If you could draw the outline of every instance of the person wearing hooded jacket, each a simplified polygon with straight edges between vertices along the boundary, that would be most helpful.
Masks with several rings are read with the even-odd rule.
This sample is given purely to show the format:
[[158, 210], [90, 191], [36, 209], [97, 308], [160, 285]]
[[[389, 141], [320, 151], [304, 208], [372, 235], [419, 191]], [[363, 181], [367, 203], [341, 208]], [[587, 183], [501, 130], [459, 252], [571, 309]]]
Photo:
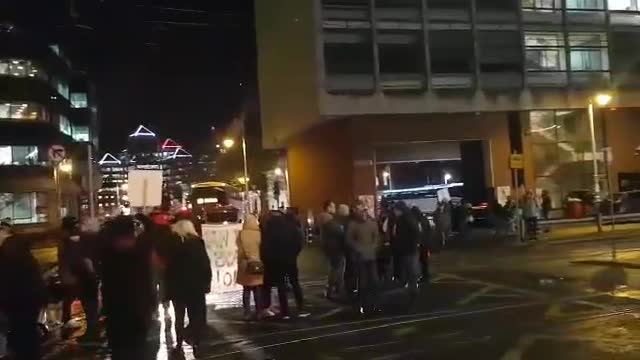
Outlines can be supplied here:
[[238, 250], [237, 259], [237, 283], [243, 286], [243, 299], [244, 317], [246, 321], [252, 319], [250, 299], [252, 294], [255, 302], [256, 312], [256, 316], [260, 318], [263, 307], [263, 300], [261, 288], [264, 280], [263, 272], [259, 268], [262, 264], [260, 253], [261, 235], [257, 218], [249, 213], [245, 218], [242, 229], [237, 239], [237, 246]]

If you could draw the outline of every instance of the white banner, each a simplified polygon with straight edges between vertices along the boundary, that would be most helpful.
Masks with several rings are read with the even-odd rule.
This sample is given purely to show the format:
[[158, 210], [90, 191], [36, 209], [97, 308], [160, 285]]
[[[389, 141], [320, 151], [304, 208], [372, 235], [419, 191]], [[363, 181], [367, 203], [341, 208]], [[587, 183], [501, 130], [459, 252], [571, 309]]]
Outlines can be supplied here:
[[237, 266], [237, 236], [242, 228], [242, 224], [230, 224], [226, 225], [206, 224], [202, 224], [202, 233], [208, 255], [210, 259], [212, 271], [211, 297], [226, 292], [233, 292], [242, 289], [242, 286], [236, 284]]

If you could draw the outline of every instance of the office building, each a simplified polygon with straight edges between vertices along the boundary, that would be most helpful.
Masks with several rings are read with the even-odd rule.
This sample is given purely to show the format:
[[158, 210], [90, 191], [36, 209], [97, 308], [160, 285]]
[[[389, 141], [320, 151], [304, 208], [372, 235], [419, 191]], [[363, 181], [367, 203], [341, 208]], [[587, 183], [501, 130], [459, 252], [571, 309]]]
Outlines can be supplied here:
[[[77, 70], [65, 55], [64, 46], [44, 37], [41, 29], [4, 21], [0, 26], [0, 218], [9, 218], [16, 226], [16, 231], [42, 232], [59, 226], [61, 217], [67, 215], [81, 216], [89, 213], [90, 181], [89, 168], [94, 165], [88, 153], [95, 153], [97, 145], [97, 109], [95, 103], [95, 94], [86, 73]], [[56, 180], [54, 176], [54, 164], [47, 153], [54, 144], [64, 148], [66, 153], [65, 166], [58, 168]]]
[[[528, 188], [549, 190], [557, 208], [572, 190], [593, 189], [593, 157], [597, 157], [599, 181], [605, 190], [609, 174], [613, 191], [632, 188], [640, 176], [640, 164], [634, 150], [639, 144], [640, 66], [640, 8], [635, 0], [276, 0], [256, 3], [256, 22], [263, 142], [266, 147], [287, 149], [292, 204], [317, 209], [325, 199], [349, 201], [362, 196], [376, 196], [390, 169], [404, 163], [458, 161], [461, 180], [465, 182], [464, 196], [475, 202], [487, 199], [486, 189], [514, 186], [516, 176]], [[606, 107], [595, 107], [596, 154], [592, 154], [587, 105], [602, 90], [614, 96]], [[512, 172], [509, 162], [511, 153], [524, 153], [524, 169]]]
[[190, 183], [199, 181], [199, 177], [194, 175], [200, 174], [211, 166], [210, 160], [205, 161], [201, 158], [196, 162], [193, 157], [186, 149], [171, 138], [160, 141], [155, 133], [141, 124], [134, 132], [129, 135], [126, 149], [117, 154], [105, 153], [99, 162], [102, 179], [102, 185], [98, 195], [98, 206], [101, 214], [112, 214], [130, 206], [128, 199], [128, 170], [158, 170], [163, 172], [163, 205], [172, 206], [179, 204], [185, 204], [190, 194]]

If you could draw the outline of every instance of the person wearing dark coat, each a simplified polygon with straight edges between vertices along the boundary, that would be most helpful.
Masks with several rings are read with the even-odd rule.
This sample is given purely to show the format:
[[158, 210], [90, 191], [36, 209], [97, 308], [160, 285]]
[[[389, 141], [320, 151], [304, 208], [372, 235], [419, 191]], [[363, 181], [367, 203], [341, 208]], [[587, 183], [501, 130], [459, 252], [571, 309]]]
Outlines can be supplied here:
[[298, 224], [293, 218], [279, 211], [272, 211], [268, 221], [263, 227], [262, 241], [260, 247], [261, 259], [264, 265], [264, 304], [267, 309], [271, 303], [271, 287], [276, 287], [278, 291], [281, 318], [286, 319], [290, 318], [287, 296], [286, 280], [290, 281], [300, 316], [308, 314], [304, 310], [304, 300], [298, 277], [297, 258], [302, 249], [303, 236]]
[[166, 289], [168, 298], [172, 301], [175, 313], [176, 349], [181, 351], [185, 333], [184, 322], [185, 313], [188, 313], [193, 351], [197, 355], [204, 330], [206, 329], [206, 294], [211, 291], [212, 272], [210, 262], [203, 239], [199, 237], [194, 225], [190, 220], [180, 220], [173, 227], [174, 235], [167, 260], [166, 275]]
[[153, 308], [153, 303], [151, 271], [151, 245], [142, 235], [141, 224], [128, 216], [119, 216], [106, 224], [103, 235], [105, 243], [101, 256], [101, 269], [103, 310], [106, 320], [107, 339], [112, 353], [112, 359], [117, 360], [144, 359], [147, 334], [149, 330]]
[[431, 248], [431, 239], [432, 229], [429, 220], [418, 207], [415, 206], [411, 208], [411, 212], [418, 223], [420, 232], [419, 253], [419, 259], [421, 271], [421, 281], [428, 281], [430, 276], [429, 267], [429, 259]]
[[15, 356], [15, 360], [35, 360], [40, 359], [40, 341], [37, 322], [40, 310], [46, 303], [46, 287], [41, 275], [40, 267], [30, 251], [26, 241], [11, 234], [10, 226], [3, 223], [0, 227], [0, 312], [6, 316], [9, 329], [8, 344]]
[[87, 323], [86, 331], [83, 340], [94, 340], [99, 336], [98, 329], [98, 287], [97, 276], [95, 268], [93, 248], [90, 242], [94, 240], [90, 236], [81, 234], [78, 220], [73, 217], [65, 217], [62, 221], [63, 238], [58, 249], [59, 269], [64, 281], [63, 316], [62, 322], [66, 324], [71, 320], [71, 307], [74, 299], [80, 299]]
[[323, 235], [323, 245], [325, 254], [329, 262], [329, 270], [326, 296], [329, 299], [334, 299], [344, 294], [344, 278], [346, 263], [346, 229], [348, 224], [350, 208], [343, 204], [338, 207], [337, 214], [332, 215], [326, 220], [322, 226], [321, 231]]
[[420, 238], [420, 232], [418, 223], [405, 203], [401, 201], [394, 205], [394, 212], [396, 219], [392, 232], [391, 245], [394, 250], [394, 260], [399, 262], [400, 279], [402, 283], [407, 285], [411, 295], [417, 295], [418, 286], [418, 267], [419, 265], [418, 258]]

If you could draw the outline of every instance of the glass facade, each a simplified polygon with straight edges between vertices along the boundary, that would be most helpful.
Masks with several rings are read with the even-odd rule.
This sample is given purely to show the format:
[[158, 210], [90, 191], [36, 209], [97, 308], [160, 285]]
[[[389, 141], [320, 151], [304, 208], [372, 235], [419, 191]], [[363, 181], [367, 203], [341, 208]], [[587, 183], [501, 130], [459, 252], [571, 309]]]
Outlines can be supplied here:
[[[527, 134], [530, 140], [535, 179], [535, 188], [549, 191], [551, 196], [554, 207], [561, 207], [567, 195], [573, 191], [593, 189], [593, 159], [589, 123], [586, 110], [554, 110], [550, 111], [530, 111], [527, 127]], [[602, 149], [602, 132], [601, 121], [596, 117], [595, 122], [597, 149]], [[603, 158], [602, 152], [598, 151], [595, 155], [597, 160], [601, 162]], [[603, 169], [602, 163], [598, 168]]]
[[0, 218], [10, 218], [13, 224], [34, 224], [47, 222], [47, 197], [45, 193], [35, 192], [27, 193], [0, 193]]
[[27, 77], [37, 77], [43, 79], [47, 78], [45, 73], [29, 60], [15, 59], [0, 59], [0, 76]]
[[85, 93], [71, 93], [71, 104], [73, 108], [86, 108], [88, 107], [87, 94]]
[[0, 165], [34, 165], [39, 163], [38, 150], [37, 146], [0, 146]]
[[72, 127], [71, 123], [66, 116], [62, 115], [59, 115], [59, 130], [63, 133], [67, 135], [72, 136], [73, 134]]
[[[477, 1], [474, 8], [468, 0], [337, 0], [322, 0], [325, 88], [329, 92], [370, 92], [396, 90], [427, 91], [431, 88], [521, 88], [525, 85], [531, 87], [606, 87], [611, 83], [606, 0], [521, 0]], [[615, 15], [628, 15], [637, 10], [639, 0], [610, 0], [611, 24], [616, 23]], [[635, 25], [640, 26], [639, 16]]]
[[72, 136], [75, 141], [82, 142], [89, 142], [90, 140], [90, 134], [89, 127], [87, 126], [75, 126], [74, 124], [73, 129], [73, 134]]
[[8, 102], [4, 103], [0, 102], [0, 121], [5, 120], [40, 120], [47, 121], [48, 117], [44, 107], [38, 104], [32, 103], [12, 103]]

